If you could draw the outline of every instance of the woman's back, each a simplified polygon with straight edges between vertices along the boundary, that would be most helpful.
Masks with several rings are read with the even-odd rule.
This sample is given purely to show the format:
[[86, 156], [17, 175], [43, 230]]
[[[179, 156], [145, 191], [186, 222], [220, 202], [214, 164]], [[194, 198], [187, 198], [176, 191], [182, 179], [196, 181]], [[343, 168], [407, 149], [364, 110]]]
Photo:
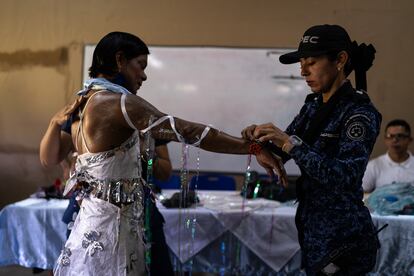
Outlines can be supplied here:
[[[77, 274], [86, 275], [144, 275], [146, 270], [144, 260], [145, 244], [144, 233], [144, 188], [146, 184], [141, 177], [139, 138], [138, 131], [127, 131], [118, 126], [117, 121], [119, 117], [118, 112], [122, 114], [120, 104], [120, 97], [113, 97], [102, 92], [90, 97], [82, 109], [78, 120], [72, 127], [72, 138], [77, 146], [79, 153], [76, 163], [75, 172], [69, 182], [81, 186], [80, 198], [83, 198], [81, 208], [74, 224], [72, 232], [58, 260], [57, 266], [54, 271], [54, 275], [73, 275]], [[102, 123], [106, 120], [111, 123]]]
[[87, 152], [92, 152], [96, 153], [106, 151], [117, 147], [127, 140], [134, 132], [127, 124], [123, 116], [121, 108], [121, 95], [115, 93], [104, 91], [99, 91], [95, 92], [90, 92], [87, 102], [79, 109], [83, 115], [82, 126], [79, 119], [72, 124], [72, 137], [73, 143], [76, 147], [79, 154]]

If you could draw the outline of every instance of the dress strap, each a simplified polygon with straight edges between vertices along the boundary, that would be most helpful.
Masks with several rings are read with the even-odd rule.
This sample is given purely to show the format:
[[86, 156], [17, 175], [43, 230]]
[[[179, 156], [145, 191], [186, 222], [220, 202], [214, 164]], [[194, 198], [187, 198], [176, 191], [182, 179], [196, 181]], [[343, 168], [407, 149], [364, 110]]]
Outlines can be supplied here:
[[184, 137], [180, 134], [179, 134], [177, 130], [176, 130], [174, 117], [170, 115], [165, 115], [157, 120], [146, 128], [140, 131], [144, 134], [153, 128], [157, 126], [163, 122], [168, 119], [170, 123], [171, 128], [174, 132], [179, 142], [185, 142], [185, 141]]
[[[175, 126], [175, 120], [173, 116], [169, 115], [165, 115], [157, 120], [151, 124], [146, 128], [140, 131], [140, 133], [144, 134], [153, 128], [157, 126], [163, 122], [167, 120], [169, 120], [171, 128], [174, 132], [176, 135], [178, 141], [184, 143], [186, 143], [185, 139], [177, 130]], [[127, 113], [127, 111], [125, 105], [126, 95], [122, 93], [121, 100], [121, 109], [125, 120], [132, 129], [137, 130], [138, 130], [132, 122], [130, 118]], [[199, 146], [201, 142], [205, 137], [209, 131], [210, 130], [210, 126], [206, 126], [202, 133], [200, 137], [195, 143], [189, 145], [198, 146]]]
[[137, 129], [132, 122], [129, 117], [127, 113], [126, 107], [125, 106], [126, 94], [122, 94], [121, 97], [121, 107], [122, 113], [124, 117], [124, 118], [127, 123], [132, 129], [137, 130]]
[[138, 166], [137, 167], [139, 175], [142, 181], [142, 170], [141, 153], [139, 131], [134, 125], [128, 115], [125, 104], [126, 98], [126, 94], [122, 94], [121, 97], [121, 110], [125, 120], [130, 127], [135, 130], [134, 134], [136, 134], [138, 136], [136, 145], [138, 154], [137, 155], [137, 162]]
[[86, 140], [84, 136], [83, 125], [83, 119], [85, 111], [91, 99], [97, 94], [103, 92], [105, 92], [105, 90], [100, 90], [91, 95], [88, 99], [85, 105], [82, 110], [79, 111], [79, 117], [80, 119], [77, 131], [76, 137], [76, 141], [78, 144], [78, 138], [80, 133], [82, 141], [82, 142], [86, 149], [89, 154], [90, 152], [90, 151], [87, 145]]
[[[170, 124], [172, 129], [175, 133], [179, 141], [183, 143], [184, 139], [177, 131], [175, 127], [174, 117], [167, 115], [160, 118], [146, 128], [140, 131], [143, 134], [150, 130], [154, 127], [160, 124], [164, 121], [168, 119], [170, 120]], [[135, 130], [138, 130], [134, 125], [131, 120], [127, 113], [127, 111], [125, 105], [126, 95], [122, 93], [121, 100], [121, 107], [122, 113], [126, 122], [127, 122], [129, 126]]]
[[169, 115], [166, 115], [160, 118], [149, 126], [141, 131], [141, 133], [145, 134], [145, 133], [163, 122], [168, 119], [170, 123], [171, 128], [174, 132], [176, 135], [177, 139], [179, 142], [194, 146], [199, 146], [201, 142], [205, 137], [207, 135], [211, 128], [211, 126], [206, 126], [201, 134], [201, 135], [197, 141], [192, 144], [190, 144], [186, 142], [184, 137], [178, 132], [175, 126], [175, 120], [173, 116]]

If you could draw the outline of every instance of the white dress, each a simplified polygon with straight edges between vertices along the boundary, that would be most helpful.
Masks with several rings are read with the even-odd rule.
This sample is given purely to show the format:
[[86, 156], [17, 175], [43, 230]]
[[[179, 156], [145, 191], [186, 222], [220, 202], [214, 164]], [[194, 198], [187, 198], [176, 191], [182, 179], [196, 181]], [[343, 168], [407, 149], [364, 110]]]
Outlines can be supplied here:
[[[71, 179], [85, 183], [83, 191], [84, 196], [79, 213], [74, 224], [72, 231], [59, 257], [54, 270], [54, 275], [112, 275], [116, 276], [123, 275], [146, 275], [146, 270], [144, 257], [145, 253], [144, 230], [144, 188], [146, 184], [141, 177], [139, 139], [138, 130], [133, 135], [119, 147], [105, 152], [93, 153], [87, 152], [77, 157], [75, 176]], [[80, 131], [83, 140], [82, 121], [82, 113], [80, 119]]]

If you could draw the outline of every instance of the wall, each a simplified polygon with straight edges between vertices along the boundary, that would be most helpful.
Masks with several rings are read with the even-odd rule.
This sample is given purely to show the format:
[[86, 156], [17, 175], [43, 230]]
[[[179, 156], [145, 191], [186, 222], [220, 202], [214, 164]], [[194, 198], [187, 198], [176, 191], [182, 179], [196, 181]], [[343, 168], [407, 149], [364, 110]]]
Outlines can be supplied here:
[[[46, 170], [41, 168], [37, 155], [39, 142], [52, 114], [71, 99], [73, 92], [80, 88], [83, 44], [95, 43], [105, 34], [115, 29], [135, 33], [152, 45], [202, 45], [264, 47], [296, 47], [299, 39], [307, 27], [314, 24], [333, 23], [343, 25], [356, 41], [373, 43], [378, 51], [375, 66], [368, 72], [368, 85], [372, 99], [384, 116], [384, 122], [396, 117], [405, 118], [414, 126], [414, 114], [411, 110], [414, 102], [414, 79], [411, 75], [412, 56], [410, 51], [414, 48], [413, 23], [414, 2], [410, 0], [393, 1], [389, 0], [364, 1], [354, 0], [331, 1], [327, 0], [302, 1], [248, 0], [207, 1], [189, 0], [114, 1], [46, 0], [29, 1], [19, 0], [3, 0], [0, 13], [0, 96], [0, 208], [8, 203], [25, 198], [39, 186], [50, 184], [59, 173], [59, 169]], [[380, 138], [372, 156], [380, 154], [385, 149]]]

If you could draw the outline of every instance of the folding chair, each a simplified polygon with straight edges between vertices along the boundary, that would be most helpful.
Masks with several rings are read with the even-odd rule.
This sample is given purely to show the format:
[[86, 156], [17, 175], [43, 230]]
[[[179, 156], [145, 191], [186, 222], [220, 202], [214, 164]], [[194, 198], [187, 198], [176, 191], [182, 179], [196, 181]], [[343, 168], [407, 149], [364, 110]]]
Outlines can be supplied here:
[[166, 181], [161, 181], [154, 178], [154, 184], [160, 188], [163, 189], [180, 189], [181, 185], [180, 180], [180, 176], [175, 174], [174, 174]]
[[204, 190], [235, 190], [236, 188], [236, 183], [234, 178], [230, 176], [226, 175], [216, 174], [204, 174], [198, 176], [198, 182], [197, 180], [197, 176], [195, 175], [191, 178], [190, 185], [190, 189], [195, 189], [195, 185], [197, 184], [197, 189]]

